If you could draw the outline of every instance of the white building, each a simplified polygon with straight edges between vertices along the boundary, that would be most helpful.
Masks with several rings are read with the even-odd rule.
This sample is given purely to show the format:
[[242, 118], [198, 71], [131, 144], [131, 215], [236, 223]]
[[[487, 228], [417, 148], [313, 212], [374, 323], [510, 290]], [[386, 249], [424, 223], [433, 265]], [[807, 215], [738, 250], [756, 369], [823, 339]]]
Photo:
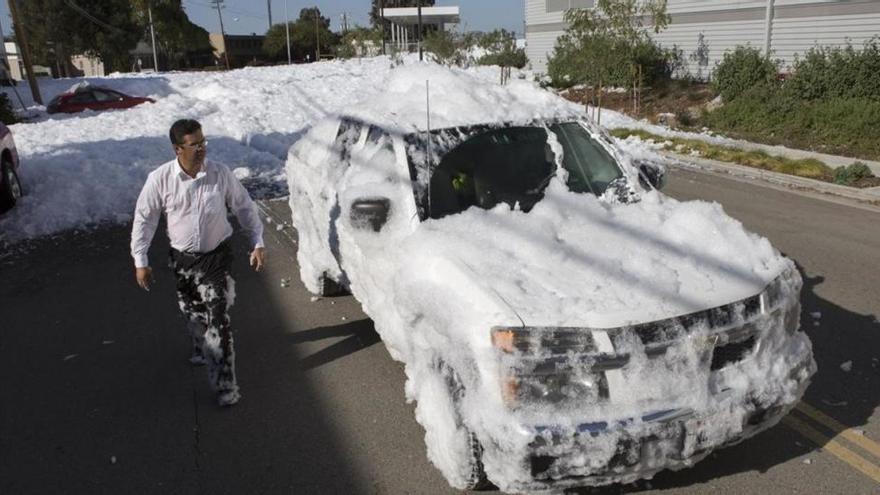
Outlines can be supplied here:
[[[18, 81], [26, 79], [26, 73], [23, 60], [20, 54], [18, 46], [15, 42], [4, 42], [4, 49], [6, 62], [9, 66], [9, 74], [13, 80]], [[39, 65], [33, 65], [34, 72], [36, 77], [51, 77], [51, 70], [47, 67]]]
[[103, 62], [99, 58], [86, 56], [87, 55], [75, 55], [71, 57], [71, 62], [74, 67], [81, 72], [84, 77], [98, 77], [105, 76], [105, 70]]
[[[402, 51], [418, 51], [418, 34], [419, 8], [409, 7], [411, 8], [384, 8], [381, 12], [382, 17], [390, 22], [390, 35], [391, 45]], [[460, 12], [458, 6], [441, 6], [439, 7], [422, 7], [421, 12], [421, 22], [423, 26], [435, 26], [439, 30], [445, 30], [447, 25], [460, 23]]]
[[[694, 75], [712, 70], [725, 52], [739, 45], [750, 45], [770, 52], [772, 57], [783, 60], [783, 66], [792, 64], [795, 54], [802, 53], [815, 45], [842, 46], [848, 41], [858, 48], [873, 36], [880, 35], [880, 0], [669, 0], [667, 6], [671, 21], [667, 29], [655, 37], [666, 48], [675, 45], [683, 51], [689, 70]], [[564, 12], [571, 8], [593, 8], [596, 0], [525, 0], [525, 15], [528, 58], [537, 72], [545, 72], [548, 55], [552, 53], [558, 36], [565, 31]], [[696, 55], [701, 36], [708, 56], [702, 58], [701, 64]]]

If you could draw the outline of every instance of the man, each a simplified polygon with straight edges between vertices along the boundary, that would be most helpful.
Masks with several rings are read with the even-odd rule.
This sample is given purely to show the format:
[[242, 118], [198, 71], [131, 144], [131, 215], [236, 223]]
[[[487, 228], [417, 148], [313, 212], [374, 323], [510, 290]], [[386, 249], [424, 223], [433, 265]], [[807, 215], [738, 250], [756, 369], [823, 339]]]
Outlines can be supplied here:
[[209, 379], [221, 407], [236, 404], [240, 397], [235, 375], [233, 339], [228, 312], [235, 295], [231, 270], [232, 256], [229, 239], [233, 230], [227, 218], [227, 208], [235, 214], [253, 247], [249, 262], [258, 272], [262, 269], [265, 257], [261, 223], [255, 205], [242, 185], [226, 166], [205, 160], [207, 144], [198, 121], [184, 119], [173, 123], [169, 135], [177, 158], [166, 163], [150, 173], [137, 201], [132, 231], [131, 250], [138, 285], [149, 292], [153, 278], [147, 254], [162, 212], [166, 214], [167, 230], [171, 245], [170, 265], [175, 274], [179, 307], [187, 318], [193, 344], [193, 354], [189, 361], [194, 364], [208, 364]]

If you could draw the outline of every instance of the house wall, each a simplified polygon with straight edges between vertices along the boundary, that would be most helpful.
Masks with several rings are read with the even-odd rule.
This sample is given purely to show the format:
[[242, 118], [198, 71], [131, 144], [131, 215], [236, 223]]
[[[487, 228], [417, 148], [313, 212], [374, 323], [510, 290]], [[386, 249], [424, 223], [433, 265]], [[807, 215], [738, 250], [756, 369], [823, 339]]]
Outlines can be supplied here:
[[71, 62], [78, 70], [82, 71], [84, 77], [97, 77], [104, 76], [105, 74], [104, 64], [100, 59], [81, 55], [71, 56]]
[[[724, 53], [739, 45], [750, 45], [765, 50], [769, 44], [771, 55], [782, 60], [784, 67], [790, 66], [796, 54], [804, 52], [815, 45], [842, 46], [848, 41], [857, 47], [873, 37], [880, 35], [880, 0], [668, 0], [667, 9], [672, 19], [667, 29], [655, 37], [660, 44], [667, 47], [675, 46], [683, 51], [688, 71], [693, 75], [707, 75], [721, 59]], [[537, 72], [545, 72], [547, 56], [552, 53], [557, 37], [565, 31], [564, 13], [562, 9], [565, 5], [584, 4], [585, 0], [526, 0], [525, 13], [528, 58]], [[696, 57], [701, 33], [709, 56], [700, 63]], [[773, 7], [769, 12], [771, 20], [768, 24], [768, 3]]]

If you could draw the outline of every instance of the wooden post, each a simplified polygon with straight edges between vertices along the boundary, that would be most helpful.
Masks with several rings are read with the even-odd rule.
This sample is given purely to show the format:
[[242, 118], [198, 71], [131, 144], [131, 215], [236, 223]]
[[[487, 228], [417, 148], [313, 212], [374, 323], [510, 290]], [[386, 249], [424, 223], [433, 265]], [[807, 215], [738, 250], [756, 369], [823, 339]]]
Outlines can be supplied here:
[[8, 2], [13, 19], [16, 40], [26, 69], [28, 81], [34, 101], [43, 106], [43, 101], [35, 78], [31, 61], [30, 53], [26, 38], [26, 31], [25, 26], [21, 23], [21, 19], [18, 11], [17, 0], [9, 0]]
[[382, 39], [382, 55], [386, 55], [385, 30], [384, 5], [383, 0], [379, 0], [379, 4], [380, 24]]
[[319, 12], [317, 5], [314, 8], [315, 21], [316, 37], [316, 62], [320, 60], [320, 44], [318, 12]]
[[227, 70], [230, 70], [230, 64], [228, 56], [228, 48], [226, 40], [225, 31], [222, 17], [221, 8], [223, 0], [214, 0], [213, 4], [214, 3], [217, 9], [218, 13], [221, 30], [221, 35], [223, 43], [223, 50], [225, 62]]
[[422, 1], [418, 0], [417, 7], [418, 5], [418, 40], [419, 60], [423, 62], [422, 34], [423, 27], [422, 22]]

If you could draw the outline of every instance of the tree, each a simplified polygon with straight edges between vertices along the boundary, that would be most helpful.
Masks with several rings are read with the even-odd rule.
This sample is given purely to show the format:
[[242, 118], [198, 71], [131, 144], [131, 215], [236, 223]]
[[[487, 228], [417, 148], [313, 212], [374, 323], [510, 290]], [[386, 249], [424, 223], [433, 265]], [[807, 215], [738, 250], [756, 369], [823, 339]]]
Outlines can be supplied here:
[[427, 34], [424, 44], [424, 49], [435, 63], [448, 66], [462, 66], [468, 63], [467, 50], [467, 46], [463, 37], [452, 32], [446, 31], [436, 31]]
[[516, 42], [515, 33], [500, 29], [481, 36], [478, 41], [477, 46], [485, 52], [476, 62], [480, 65], [495, 65], [501, 67], [501, 83], [503, 84], [509, 79], [511, 70], [513, 67], [521, 69], [526, 65], [528, 61], [525, 50], [516, 46]]
[[[317, 60], [317, 39], [320, 39], [321, 54], [329, 54], [337, 42], [337, 36], [330, 29], [330, 19], [322, 16], [318, 7], [301, 9], [298, 21], [290, 23], [291, 56], [295, 60]], [[277, 59], [286, 58], [286, 34], [284, 24], [275, 24], [267, 31], [262, 48], [269, 56]], [[316, 26], [318, 35], [316, 36]]]
[[338, 57], [345, 58], [362, 57], [375, 55], [381, 48], [381, 33], [379, 29], [375, 28], [368, 28], [357, 26], [343, 36], [337, 51]]
[[566, 12], [565, 19], [569, 26], [564, 34], [559, 38], [548, 68], [554, 81], [567, 83], [588, 82], [594, 85], [599, 96], [598, 106], [601, 110], [601, 93], [606, 84], [615, 83], [631, 87], [635, 98], [646, 79], [669, 70], [669, 59], [672, 55], [660, 49], [649, 37], [649, 27], [656, 34], [665, 29], [671, 19], [666, 11], [666, 0], [598, 0], [595, 9], [573, 9]]
[[25, 2], [18, 0], [24, 26], [14, 26], [14, 30], [27, 29], [29, 47], [36, 60], [61, 68], [63, 73], [68, 71], [70, 54], [83, 54], [99, 57], [109, 70], [124, 70], [128, 68], [129, 51], [134, 48], [141, 36], [141, 31], [135, 22], [131, 3], [126, 0], [91, 0], [87, 2], [68, 0], [29, 0]]
[[136, 19], [141, 29], [142, 39], [150, 41], [148, 7], [152, 7], [152, 15], [156, 37], [157, 51], [170, 69], [175, 69], [200, 65], [213, 54], [208, 32], [203, 28], [191, 22], [188, 17], [180, 0], [133, 0]]

